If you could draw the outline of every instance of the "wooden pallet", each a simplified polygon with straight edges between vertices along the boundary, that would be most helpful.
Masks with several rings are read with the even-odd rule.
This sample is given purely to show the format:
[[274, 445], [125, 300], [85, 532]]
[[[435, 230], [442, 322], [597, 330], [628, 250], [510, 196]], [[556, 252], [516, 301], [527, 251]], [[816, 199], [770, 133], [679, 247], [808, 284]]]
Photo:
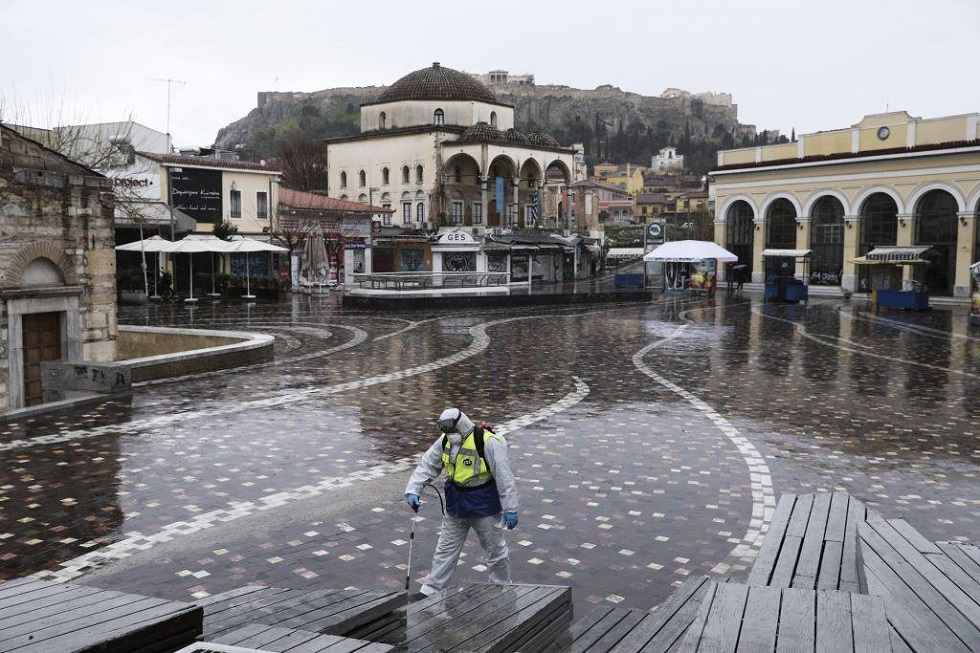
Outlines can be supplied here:
[[509, 653], [515, 651], [530, 653], [545, 651], [570, 624], [572, 615], [571, 589], [563, 586], [469, 584], [452, 588], [422, 600], [403, 606], [395, 611], [404, 615], [404, 625], [367, 638], [393, 645], [406, 652], [465, 651], [475, 653]]
[[980, 551], [974, 546], [931, 543], [904, 521], [876, 518], [868, 520], [859, 527], [859, 546], [862, 590], [884, 598], [890, 626], [901, 641], [896, 648], [914, 651], [980, 651]]
[[74, 651], [137, 652], [155, 653], [174, 650], [195, 640], [202, 631], [202, 609], [192, 604], [165, 600], [78, 585], [26, 579], [13, 580], [0, 586], [0, 651], [57, 653]]
[[842, 652], [857, 651], [877, 653], [892, 650], [884, 606], [881, 598], [830, 590], [810, 590], [710, 582], [697, 616], [689, 628], [677, 650], [684, 653], [699, 651], [750, 651], [757, 653], [781, 650], [809, 650]]
[[707, 576], [691, 577], [670, 595], [664, 602], [651, 611], [624, 609], [606, 605], [597, 606], [581, 619], [575, 621], [564, 636], [556, 642], [552, 650], [556, 653], [567, 651], [574, 653], [627, 653], [669, 651], [676, 647], [696, 616], [709, 584]]
[[204, 640], [217, 640], [225, 633], [249, 624], [258, 623], [273, 626], [344, 636], [362, 626], [390, 613], [406, 601], [403, 593], [366, 590], [302, 590], [257, 586], [249, 586], [212, 596], [198, 602], [204, 608]]
[[225, 633], [216, 639], [208, 641], [197, 647], [188, 647], [176, 653], [203, 653], [203, 651], [215, 651], [214, 643], [259, 650], [270, 653], [383, 653], [394, 651], [394, 647], [388, 645], [332, 635], [259, 624], [251, 624]]
[[864, 521], [869, 511], [862, 502], [843, 492], [804, 495], [786, 494], [781, 496], [759, 554], [750, 571], [747, 582], [752, 585], [809, 589], [837, 590], [859, 592], [857, 554], [857, 526]]

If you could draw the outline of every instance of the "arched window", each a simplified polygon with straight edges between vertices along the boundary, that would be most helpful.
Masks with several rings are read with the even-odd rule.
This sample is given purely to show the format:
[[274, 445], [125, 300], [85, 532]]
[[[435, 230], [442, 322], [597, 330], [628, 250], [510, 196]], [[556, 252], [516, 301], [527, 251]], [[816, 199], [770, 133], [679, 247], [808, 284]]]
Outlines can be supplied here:
[[347, 186], [347, 173], [345, 172], [341, 172], [340, 177], [340, 187], [342, 188], [346, 188]]
[[837, 198], [830, 196], [824, 196], [818, 200], [812, 209], [810, 227], [812, 256], [811, 260], [810, 285], [823, 285], [840, 286], [843, 269], [844, 249], [844, 233], [845, 227], [843, 206]]
[[364, 170], [359, 171], [359, 185], [362, 187], [366, 186], [366, 174]]
[[744, 201], [736, 201], [729, 207], [726, 217], [726, 249], [737, 255], [739, 264], [743, 264], [748, 266], [745, 270], [747, 274], [751, 275], [753, 262], [754, 213], [750, 205]]
[[495, 129], [497, 128], [497, 113], [493, 110], [490, 115], [490, 126]]
[[[796, 211], [793, 205], [788, 199], [778, 198], [769, 207], [766, 214], [766, 249], [795, 249], [797, 237]], [[796, 272], [797, 262], [794, 258], [774, 257], [765, 258], [765, 273], [767, 282], [772, 275], [779, 276], [795, 276]]]
[[416, 184], [423, 184], [423, 167], [420, 163], [416, 168]]
[[379, 129], [386, 129], [387, 125], [386, 124], [386, 113], [384, 112], [380, 112], [379, 117]]
[[408, 166], [403, 166], [402, 171], [402, 183], [407, 185], [410, 181], [410, 170]]
[[766, 238], [766, 247], [776, 249], [795, 249], [797, 236], [796, 217], [795, 209], [790, 201], [784, 198], [779, 198], [772, 203], [767, 211], [766, 220], [767, 231]]
[[386, 167], [382, 169], [382, 184], [384, 185], [388, 185], [389, 183], [389, 169]]
[[[894, 246], [897, 241], [897, 205], [893, 198], [884, 193], [875, 193], [866, 200], [861, 209], [861, 230], [858, 254], [862, 256], [877, 246]], [[871, 285], [871, 266], [857, 266], [857, 290], [870, 293]]]
[[457, 184], [462, 182], [462, 171], [460, 166], [456, 165], [454, 168], [454, 180]]
[[444, 111], [441, 109], [436, 109], [434, 113], [434, 124], [440, 126], [444, 125]]
[[859, 254], [864, 255], [872, 248], [876, 246], [894, 246], [897, 241], [897, 206], [894, 200], [888, 195], [884, 193], [876, 193], [865, 201], [861, 211], [862, 223], [862, 230]]
[[924, 267], [923, 278], [931, 293], [948, 296], [952, 294], [955, 276], [955, 268], [957, 252], [957, 237], [959, 226], [957, 201], [948, 191], [937, 189], [925, 194], [917, 204], [915, 226], [914, 243], [921, 246], [931, 246], [931, 251], [926, 255], [932, 263]]
[[418, 202], [416, 208], [416, 220], [419, 222], [425, 222], [425, 204], [422, 202]]

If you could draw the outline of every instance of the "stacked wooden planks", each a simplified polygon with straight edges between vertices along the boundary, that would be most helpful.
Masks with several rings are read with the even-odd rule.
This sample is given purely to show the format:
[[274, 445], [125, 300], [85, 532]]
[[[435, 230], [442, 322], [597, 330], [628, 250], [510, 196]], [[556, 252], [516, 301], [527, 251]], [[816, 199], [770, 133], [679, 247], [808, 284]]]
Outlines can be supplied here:
[[41, 652], [50, 653], [94, 650], [119, 653], [142, 652], [150, 653], [172, 651], [195, 640], [202, 630], [202, 609], [192, 604], [165, 600], [71, 584], [67, 584], [24, 578], [0, 584], [0, 651], [23, 653]]
[[973, 545], [930, 542], [904, 521], [875, 518], [862, 523], [859, 532], [859, 545], [862, 590], [885, 599], [889, 624], [893, 631], [896, 650], [929, 651], [980, 651], [980, 549]]

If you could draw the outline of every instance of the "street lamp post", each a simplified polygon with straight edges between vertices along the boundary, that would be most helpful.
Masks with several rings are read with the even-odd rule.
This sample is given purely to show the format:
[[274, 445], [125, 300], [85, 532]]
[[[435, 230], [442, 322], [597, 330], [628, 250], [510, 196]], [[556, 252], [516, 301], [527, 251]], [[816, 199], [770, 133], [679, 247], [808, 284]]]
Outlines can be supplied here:
[[173, 204], [173, 185], [172, 174], [182, 172], [182, 168], [178, 167], [167, 167], [167, 177], [168, 203], [170, 218], [170, 230], [171, 242], [175, 241], [175, 216]]

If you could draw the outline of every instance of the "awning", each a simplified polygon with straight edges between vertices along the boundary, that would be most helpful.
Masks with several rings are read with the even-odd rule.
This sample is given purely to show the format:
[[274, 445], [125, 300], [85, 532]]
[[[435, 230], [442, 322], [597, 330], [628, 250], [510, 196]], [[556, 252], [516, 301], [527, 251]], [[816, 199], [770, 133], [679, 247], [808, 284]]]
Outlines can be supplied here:
[[610, 249], [607, 254], [607, 258], [641, 258], [644, 254], [644, 248], [617, 248], [615, 249]]
[[869, 251], [865, 256], [849, 259], [848, 262], [859, 265], [878, 265], [882, 264], [901, 265], [915, 265], [929, 263], [921, 256], [932, 249], [927, 246], [882, 246]]
[[671, 241], [660, 245], [655, 249], [647, 253], [643, 257], [644, 261], [657, 262], [683, 262], [692, 263], [712, 259], [722, 262], [734, 262], [739, 259], [736, 255], [711, 241], [683, 240], [679, 241]]
[[927, 246], [909, 247], [888, 246], [890, 247], [878, 247], [868, 252], [865, 256], [868, 260], [878, 260], [891, 262], [900, 261], [921, 260], [923, 254], [931, 248]]
[[761, 252], [763, 257], [777, 257], [804, 258], [810, 256], [813, 250], [808, 249], [765, 249]]
[[[164, 228], [169, 228], [171, 221], [171, 211], [168, 204], [161, 202], [143, 202], [131, 201], [117, 203], [114, 209], [114, 222], [116, 227], [123, 227], [138, 228], [141, 224], [145, 227]], [[196, 221], [190, 216], [178, 209], [173, 209], [173, 219], [176, 232], [193, 232], [197, 226]]]

